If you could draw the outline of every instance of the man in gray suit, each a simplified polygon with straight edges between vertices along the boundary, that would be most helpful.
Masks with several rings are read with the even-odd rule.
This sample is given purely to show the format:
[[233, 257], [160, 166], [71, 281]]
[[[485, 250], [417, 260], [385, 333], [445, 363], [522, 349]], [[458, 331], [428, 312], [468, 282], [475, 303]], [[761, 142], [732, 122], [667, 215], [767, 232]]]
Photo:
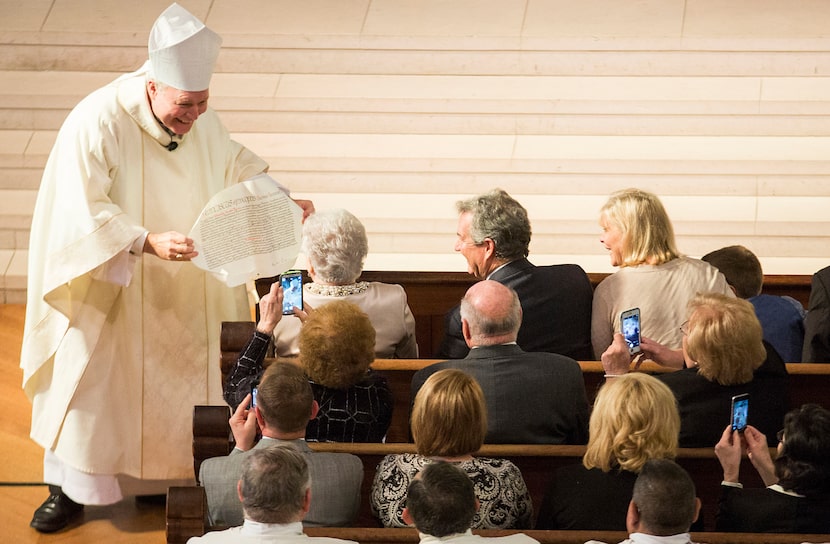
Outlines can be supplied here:
[[242, 474], [237, 485], [237, 494], [244, 510], [245, 520], [242, 526], [232, 527], [223, 531], [211, 531], [203, 536], [191, 538], [187, 544], [223, 544], [247, 542], [256, 542], [260, 544], [287, 544], [293, 542], [307, 544], [319, 542], [323, 544], [356, 544], [351, 541], [325, 537], [309, 537], [303, 533], [302, 521], [312, 502], [310, 477], [306, 455], [287, 444], [271, 444], [266, 447], [253, 449], [242, 464]]
[[[353, 522], [358, 513], [363, 472], [362, 462], [357, 456], [343, 453], [314, 453], [304, 441], [306, 424], [315, 417], [319, 408], [306, 377], [296, 364], [276, 362], [267, 368], [258, 387], [256, 406], [250, 409], [251, 395], [247, 396], [235, 411], [230, 420], [231, 428], [237, 444], [231, 455], [204, 460], [200, 469], [200, 481], [206, 490], [210, 525], [238, 526], [243, 523], [242, 506], [237, 495], [237, 483], [242, 472], [242, 463], [251, 451], [282, 443], [290, 444], [306, 455], [311, 479], [311, 491], [313, 498], [310, 509], [303, 522], [304, 526], [346, 526]], [[258, 426], [263, 438], [254, 446]]]
[[464, 359], [447, 361], [429, 366], [416, 372], [411, 383], [412, 400], [427, 378], [433, 373], [446, 368], [461, 369], [476, 378], [483, 390], [487, 406], [488, 426], [485, 443], [514, 443], [583, 444], [587, 442], [588, 404], [581, 369], [576, 361], [562, 355], [542, 352], [525, 352], [515, 343], [522, 320], [522, 310], [516, 291], [496, 281], [485, 280], [475, 284], [466, 292], [460, 307], [463, 336], [471, 351]]

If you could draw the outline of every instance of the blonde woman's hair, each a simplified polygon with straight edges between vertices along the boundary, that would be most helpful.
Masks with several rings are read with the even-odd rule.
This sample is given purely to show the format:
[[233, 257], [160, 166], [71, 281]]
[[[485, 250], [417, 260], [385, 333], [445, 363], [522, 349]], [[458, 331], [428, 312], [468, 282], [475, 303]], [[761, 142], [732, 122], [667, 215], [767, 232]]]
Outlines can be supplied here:
[[411, 432], [418, 453], [425, 456], [435, 456], [452, 457], [471, 454], [478, 450], [483, 443], [487, 428], [487, 414], [483, 391], [478, 383], [473, 377], [458, 369], [445, 369], [432, 374], [425, 382], [416, 395], [411, 416]]
[[649, 192], [634, 188], [613, 192], [600, 211], [600, 223], [603, 227], [611, 225], [617, 228], [622, 235], [621, 267], [649, 264], [663, 264], [681, 256], [677, 248], [672, 224], [665, 209], [657, 196]]
[[346, 389], [364, 379], [374, 358], [376, 333], [367, 315], [356, 305], [345, 300], [336, 300], [319, 307], [313, 312], [304, 324], [299, 335], [300, 364], [310, 379], [323, 386], [338, 389]]
[[605, 472], [615, 469], [638, 473], [648, 459], [674, 459], [678, 445], [680, 418], [675, 397], [667, 385], [650, 375], [634, 372], [610, 380], [603, 385], [596, 397], [589, 423], [589, 439], [582, 465], [589, 469], [598, 468]]
[[686, 347], [688, 355], [697, 365], [699, 374], [709, 380], [724, 385], [734, 385], [746, 383], [752, 380], [755, 370], [762, 365], [766, 357], [762, 328], [751, 303], [745, 300], [715, 293], [697, 294], [688, 304], [690, 314]]

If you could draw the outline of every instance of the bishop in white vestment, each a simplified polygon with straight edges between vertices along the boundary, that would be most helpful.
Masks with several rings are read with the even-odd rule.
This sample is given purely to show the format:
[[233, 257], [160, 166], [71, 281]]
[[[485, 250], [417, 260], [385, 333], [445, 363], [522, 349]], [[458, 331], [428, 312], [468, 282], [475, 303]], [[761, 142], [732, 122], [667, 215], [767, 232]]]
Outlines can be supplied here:
[[[21, 359], [25, 390], [33, 404], [31, 437], [46, 450], [44, 480], [52, 486], [52, 496], [37, 510], [31, 526], [46, 533], [63, 528], [84, 504], [110, 504], [126, 494], [164, 493], [168, 485], [193, 481], [191, 418], [193, 405], [222, 403], [218, 352], [220, 321], [251, 318], [245, 288], [231, 289], [187, 261], [193, 254], [192, 240], [184, 236], [210, 197], [228, 186], [267, 170], [267, 163], [232, 139], [207, 102], [209, 81], [222, 39], [184, 9], [174, 3], [157, 19], [150, 36], [150, 62], [91, 94], [75, 107], [62, 126], [46, 166], [36, 204], [30, 238], [27, 311]], [[308, 201], [297, 201], [307, 211], [314, 209]]]

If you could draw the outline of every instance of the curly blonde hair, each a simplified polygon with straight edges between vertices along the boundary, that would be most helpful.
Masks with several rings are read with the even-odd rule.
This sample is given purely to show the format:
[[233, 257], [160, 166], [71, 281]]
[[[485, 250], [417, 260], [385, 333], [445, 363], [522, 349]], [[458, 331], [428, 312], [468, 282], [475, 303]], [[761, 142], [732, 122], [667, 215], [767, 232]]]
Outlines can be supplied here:
[[763, 331], [752, 304], [746, 300], [715, 293], [697, 294], [688, 304], [689, 311], [688, 332], [686, 340], [686, 350], [689, 357], [697, 364], [699, 374], [709, 380], [724, 385], [734, 385], [747, 383], [753, 379], [754, 371], [762, 365], [766, 357], [766, 349], [763, 343]]
[[582, 465], [589, 469], [600, 468], [604, 473], [614, 469], [624, 470], [637, 473], [649, 459], [675, 459], [680, 427], [680, 416], [674, 395], [667, 385], [652, 376], [637, 371], [610, 380], [603, 385], [596, 397], [589, 423], [589, 439]]
[[337, 300], [326, 304], [315, 310], [302, 327], [299, 337], [299, 361], [309, 378], [320, 385], [336, 389], [346, 389], [364, 379], [375, 354], [375, 331], [367, 315], [356, 304], [343, 300]]
[[411, 431], [417, 451], [420, 455], [429, 456], [455, 457], [476, 452], [483, 444], [487, 428], [487, 414], [483, 391], [475, 378], [458, 369], [443, 369], [429, 376], [416, 395], [411, 415]]
[[672, 224], [665, 209], [657, 196], [644, 190], [629, 188], [612, 193], [608, 200], [600, 210], [600, 224], [604, 226], [613, 225], [620, 231], [622, 238], [621, 267], [636, 266], [643, 264], [663, 264], [681, 256], [677, 248]]

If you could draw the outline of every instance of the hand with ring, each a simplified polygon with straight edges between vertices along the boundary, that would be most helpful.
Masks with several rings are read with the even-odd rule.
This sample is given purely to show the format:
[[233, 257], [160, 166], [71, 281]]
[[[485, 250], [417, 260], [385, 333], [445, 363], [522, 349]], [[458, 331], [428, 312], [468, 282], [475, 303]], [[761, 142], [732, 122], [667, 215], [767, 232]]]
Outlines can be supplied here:
[[194, 241], [185, 235], [175, 231], [169, 231], [162, 233], [148, 233], [144, 247], [144, 252], [153, 254], [162, 259], [180, 261], [190, 260], [199, 255], [195, 250]]

